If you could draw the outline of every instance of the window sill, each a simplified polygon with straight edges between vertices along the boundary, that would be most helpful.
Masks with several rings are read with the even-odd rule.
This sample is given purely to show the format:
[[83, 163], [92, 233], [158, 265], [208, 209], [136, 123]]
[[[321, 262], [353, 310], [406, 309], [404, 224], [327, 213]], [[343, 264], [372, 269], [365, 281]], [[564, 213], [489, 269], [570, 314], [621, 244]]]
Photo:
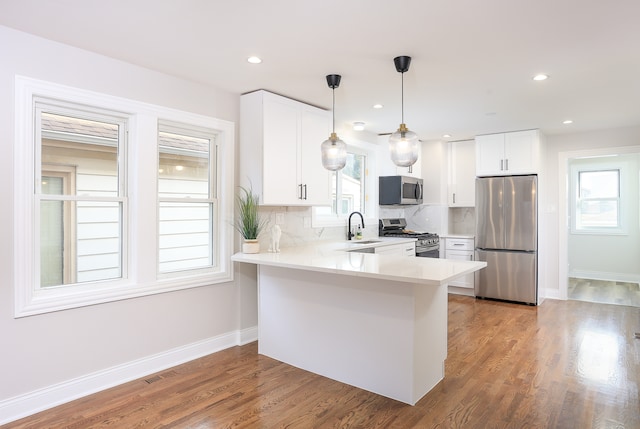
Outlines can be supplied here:
[[[122, 300], [187, 289], [197, 287], [207, 286], [229, 282], [233, 280], [233, 276], [230, 271], [219, 273], [195, 276], [188, 278], [161, 280], [147, 284], [135, 284], [119, 282], [112, 282], [96, 287], [96, 283], [88, 285], [69, 286], [66, 291], [58, 287], [34, 292], [28, 296], [17, 297], [14, 318], [18, 318], [105, 303]], [[87, 291], [88, 287], [93, 287], [92, 291]]]

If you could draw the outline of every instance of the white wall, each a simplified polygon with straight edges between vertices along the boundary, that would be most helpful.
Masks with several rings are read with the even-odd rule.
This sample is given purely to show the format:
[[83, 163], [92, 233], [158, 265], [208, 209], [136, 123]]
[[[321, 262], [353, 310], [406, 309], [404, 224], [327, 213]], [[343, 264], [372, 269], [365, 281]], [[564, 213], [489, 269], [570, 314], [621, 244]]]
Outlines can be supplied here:
[[[18, 409], [21, 396], [40, 389], [53, 389], [63, 383], [173, 350], [228, 335], [235, 335], [239, 330], [256, 326], [255, 296], [243, 294], [243, 284], [228, 283], [156, 295], [17, 319], [13, 318], [14, 288], [14, 264], [12, 252], [13, 212], [14, 79], [16, 74], [210, 116], [238, 123], [239, 95], [189, 82], [5, 28], [0, 27], [0, 144], [0, 173], [3, 208], [0, 212], [0, 235], [4, 244], [0, 249], [0, 330], [2, 341], [2, 364], [0, 370], [0, 423]], [[30, 396], [31, 406], [41, 406]]]
[[628, 127], [622, 128], [561, 135], [546, 135], [545, 153], [543, 159], [547, 184], [546, 188], [547, 194], [542, 210], [546, 227], [544, 233], [546, 273], [539, 281], [544, 282], [547, 296], [561, 298], [560, 283], [560, 272], [567, 273], [567, 266], [560, 268], [560, 260], [567, 262], [567, 255], [565, 254], [560, 258], [559, 250], [561, 246], [561, 241], [565, 240], [566, 247], [567, 229], [560, 226], [563, 209], [567, 203], [561, 197], [559, 191], [561, 187], [566, 186], [566, 176], [560, 177], [559, 171], [567, 171], [566, 165], [560, 166], [561, 159], [566, 164], [567, 154], [574, 153], [582, 153], [590, 151], [606, 151], [610, 148], [635, 146], [640, 145], [640, 127]]

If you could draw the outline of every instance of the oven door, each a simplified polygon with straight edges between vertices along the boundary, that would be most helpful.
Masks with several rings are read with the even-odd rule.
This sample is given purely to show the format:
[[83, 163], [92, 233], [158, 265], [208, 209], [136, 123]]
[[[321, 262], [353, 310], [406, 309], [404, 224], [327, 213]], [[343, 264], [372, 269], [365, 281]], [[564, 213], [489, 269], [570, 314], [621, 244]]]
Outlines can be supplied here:
[[421, 246], [417, 244], [416, 247], [416, 257], [418, 257], [439, 258], [439, 244], [432, 245], [426, 246]]

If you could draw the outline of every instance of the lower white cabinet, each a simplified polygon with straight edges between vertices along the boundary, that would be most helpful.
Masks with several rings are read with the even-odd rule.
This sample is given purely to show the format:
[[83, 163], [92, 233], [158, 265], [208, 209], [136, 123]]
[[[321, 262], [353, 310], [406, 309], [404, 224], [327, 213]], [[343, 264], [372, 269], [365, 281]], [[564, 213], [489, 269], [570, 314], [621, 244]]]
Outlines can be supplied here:
[[[474, 238], [455, 238], [447, 237], [445, 240], [445, 258], [447, 259], [471, 261], [474, 260]], [[457, 279], [449, 284], [450, 288], [448, 292], [474, 296], [475, 277], [473, 273]]]
[[387, 254], [404, 256], [411, 257], [415, 257], [415, 242], [408, 242], [410, 243], [405, 243], [389, 245], [375, 247], [375, 254]]

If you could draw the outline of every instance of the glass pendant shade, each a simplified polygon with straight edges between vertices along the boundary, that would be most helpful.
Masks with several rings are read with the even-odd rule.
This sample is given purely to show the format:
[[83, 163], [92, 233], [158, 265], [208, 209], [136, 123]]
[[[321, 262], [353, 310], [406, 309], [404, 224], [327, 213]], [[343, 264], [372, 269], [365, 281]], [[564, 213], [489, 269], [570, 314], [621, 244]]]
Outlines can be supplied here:
[[408, 129], [405, 124], [400, 124], [400, 128], [390, 136], [389, 143], [390, 156], [393, 163], [400, 167], [408, 167], [413, 165], [417, 160], [419, 147], [418, 142], [419, 142], [417, 134], [409, 130]]
[[322, 162], [323, 167], [328, 170], [333, 171], [341, 170], [346, 164], [347, 154], [346, 143], [339, 139], [336, 133], [334, 131], [328, 139], [321, 144]]
[[321, 150], [322, 164], [325, 169], [332, 171], [340, 170], [346, 165], [347, 153], [346, 143], [339, 138], [335, 132], [335, 88], [339, 87], [341, 79], [340, 75], [333, 74], [325, 76], [328, 85], [332, 90], [333, 95], [332, 124], [332, 132], [329, 138], [321, 144]]

